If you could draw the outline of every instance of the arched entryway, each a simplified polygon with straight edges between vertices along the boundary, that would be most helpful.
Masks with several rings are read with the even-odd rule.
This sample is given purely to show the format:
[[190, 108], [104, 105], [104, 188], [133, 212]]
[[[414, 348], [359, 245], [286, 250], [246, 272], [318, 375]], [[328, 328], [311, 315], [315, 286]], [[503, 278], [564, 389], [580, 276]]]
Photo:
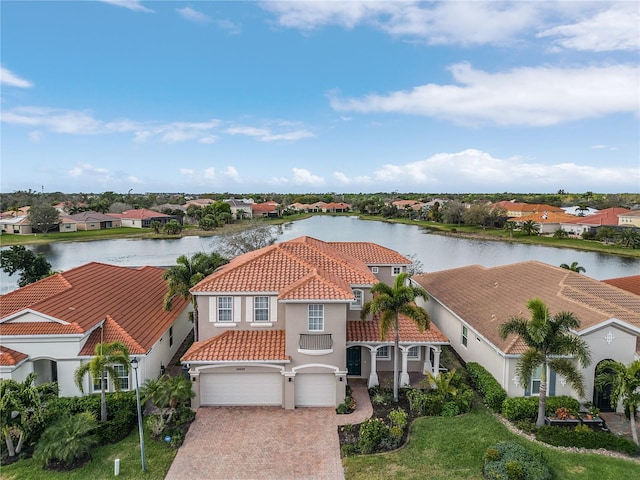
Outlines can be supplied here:
[[58, 381], [57, 362], [53, 360], [47, 359], [38, 359], [33, 361], [33, 370], [37, 375], [34, 385], [41, 385], [45, 383]]
[[[599, 389], [594, 386], [593, 399], [593, 403], [595, 407], [599, 408], [603, 412], [613, 412], [614, 410], [611, 405], [611, 393], [612, 389], [611, 385], [607, 385], [601, 389]], [[595, 380], [596, 372], [598, 372], [598, 368], [602, 362], [606, 361], [608, 360], [603, 360], [597, 364], [594, 374], [594, 384], [595, 386]]]

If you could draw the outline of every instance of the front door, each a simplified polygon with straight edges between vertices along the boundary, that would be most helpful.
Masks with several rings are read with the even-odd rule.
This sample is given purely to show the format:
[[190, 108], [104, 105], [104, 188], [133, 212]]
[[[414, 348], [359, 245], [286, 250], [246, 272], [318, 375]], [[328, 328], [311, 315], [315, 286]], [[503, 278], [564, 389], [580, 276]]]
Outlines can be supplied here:
[[355, 347], [349, 347], [347, 350], [347, 365], [348, 375], [353, 376], [361, 376], [361, 349], [360, 345]]
[[[594, 388], [593, 404], [603, 412], [610, 412], [615, 411], [611, 405], [611, 397], [612, 385], [605, 385], [602, 389]], [[606, 373], [612, 373], [611, 371]], [[597, 366], [596, 369], [597, 372]]]

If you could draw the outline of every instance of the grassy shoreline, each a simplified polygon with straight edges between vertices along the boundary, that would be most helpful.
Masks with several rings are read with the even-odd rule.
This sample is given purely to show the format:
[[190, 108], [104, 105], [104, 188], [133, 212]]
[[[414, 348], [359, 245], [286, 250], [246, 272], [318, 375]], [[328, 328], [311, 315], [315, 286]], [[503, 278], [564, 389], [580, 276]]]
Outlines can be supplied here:
[[[528, 236], [516, 231], [512, 236], [506, 231], [502, 230], [451, 224], [443, 224], [427, 221], [356, 214], [352, 213], [337, 214], [317, 214], [336, 216], [357, 216], [362, 220], [413, 225], [425, 229], [434, 234], [477, 240], [545, 246], [600, 253], [631, 258], [640, 258], [640, 249], [631, 249], [595, 241], [572, 238], [560, 239], [544, 236]], [[157, 234], [150, 229], [122, 228], [107, 230], [87, 231], [25, 235], [4, 234], [0, 235], [0, 247], [6, 247], [16, 245], [35, 245], [59, 242], [78, 242], [127, 238], [138, 239], [176, 239], [188, 236], [197, 236], [208, 237], [232, 234], [249, 228], [252, 223], [248, 221], [237, 224], [226, 225], [213, 231], [207, 231], [194, 226], [188, 226], [178, 235]], [[300, 214], [292, 216], [264, 220], [269, 224], [278, 225], [310, 218], [313, 214]]]

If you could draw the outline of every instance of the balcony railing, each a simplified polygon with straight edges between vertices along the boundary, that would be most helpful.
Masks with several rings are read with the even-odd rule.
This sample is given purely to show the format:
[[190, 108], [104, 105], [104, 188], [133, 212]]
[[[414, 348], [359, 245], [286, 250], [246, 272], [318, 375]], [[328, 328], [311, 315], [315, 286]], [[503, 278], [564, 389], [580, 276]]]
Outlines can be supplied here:
[[328, 353], [332, 351], [333, 342], [331, 334], [301, 334], [299, 342], [299, 350], [308, 353], [314, 352], [319, 353]]

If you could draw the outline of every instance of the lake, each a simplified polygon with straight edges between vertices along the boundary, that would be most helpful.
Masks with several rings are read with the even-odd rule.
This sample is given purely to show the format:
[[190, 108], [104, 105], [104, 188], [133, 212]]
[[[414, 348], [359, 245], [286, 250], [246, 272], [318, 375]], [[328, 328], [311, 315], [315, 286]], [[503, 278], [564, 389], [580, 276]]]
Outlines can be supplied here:
[[[605, 279], [640, 274], [640, 260], [599, 253], [565, 249], [445, 236], [431, 233], [418, 226], [362, 220], [357, 217], [336, 216], [314, 216], [308, 219], [281, 225], [278, 242], [302, 236], [310, 236], [325, 241], [371, 241], [395, 250], [404, 255], [414, 255], [422, 264], [424, 273], [475, 264], [489, 267], [531, 260], [538, 260], [552, 265], [569, 264], [575, 261], [586, 269], [586, 275], [596, 279]], [[218, 237], [185, 237], [178, 239], [120, 239], [83, 242], [63, 242], [27, 247], [35, 252], [43, 252], [55, 271], [63, 271], [93, 261], [126, 266], [172, 266], [179, 255], [191, 255], [199, 251], [210, 252], [216, 248]], [[16, 276], [9, 277], [3, 271], [0, 275], [2, 294], [17, 288]]]

